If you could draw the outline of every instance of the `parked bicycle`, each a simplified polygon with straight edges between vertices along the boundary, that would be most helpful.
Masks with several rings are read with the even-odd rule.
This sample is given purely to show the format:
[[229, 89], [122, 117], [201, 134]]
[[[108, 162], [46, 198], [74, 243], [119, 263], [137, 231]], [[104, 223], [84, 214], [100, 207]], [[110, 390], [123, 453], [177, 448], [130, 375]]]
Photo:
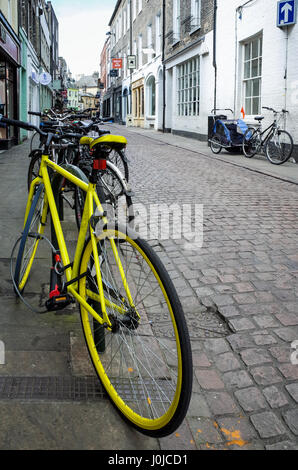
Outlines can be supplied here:
[[284, 109], [280, 112], [268, 107], [263, 107], [263, 108], [274, 113], [274, 119], [272, 124], [264, 130], [262, 130], [262, 121], [264, 120], [264, 116], [259, 116], [254, 119], [258, 122], [257, 128], [253, 127], [249, 127], [244, 136], [243, 145], [243, 152], [246, 158], [251, 158], [263, 151], [270, 162], [276, 165], [280, 165], [288, 161], [292, 154], [294, 146], [292, 136], [280, 127], [280, 122], [288, 112]]
[[[48, 131], [53, 131], [57, 132], [62, 131], [67, 131], [74, 132], [93, 137], [108, 134], [111, 132], [106, 129], [102, 129], [102, 126], [111, 122], [110, 119], [101, 119], [92, 117], [88, 114], [95, 108], [89, 108], [85, 110], [75, 113], [71, 112], [67, 112], [63, 114], [58, 114], [53, 110], [48, 110], [44, 113], [34, 112], [29, 112], [29, 114], [39, 116], [42, 120], [40, 126], [41, 130]], [[108, 158], [112, 163], [118, 167], [125, 177], [127, 184], [129, 181], [129, 175], [128, 160], [124, 150], [111, 150]], [[36, 131], [32, 136], [30, 146], [30, 154], [42, 147], [42, 142], [39, 135]]]
[[[149, 244], [128, 228], [122, 226], [116, 221], [108, 221], [101, 203], [104, 199], [103, 191], [97, 194], [99, 176], [105, 171], [109, 149], [124, 149], [128, 143], [124, 137], [111, 135], [90, 140], [89, 147], [92, 157], [92, 171], [87, 181], [84, 174], [74, 166], [72, 173], [50, 159], [50, 149], [52, 142], [58, 143], [63, 137], [40, 129], [27, 123], [8, 119], [0, 116], [0, 122], [38, 132], [44, 139], [39, 175], [31, 183], [22, 233], [15, 245], [11, 258], [11, 268], [14, 287], [18, 295], [24, 300], [25, 290], [30, 282], [39, 283], [39, 277], [30, 277], [33, 268], [40, 268], [40, 263], [34, 262], [43, 242], [49, 246], [51, 254], [48, 265], [50, 273], [50, 289], [44, 312], [62, 310], [75, 300], [79, 303], [83, 330], [90, 357], [97, 374], [110, 399], [120, 414], [142, 433], [155, 437], [163, 437], [173, 433], [181, 424], [186, 415], [190, 400], [192, 385], [192, 358], [189, 336], [181, 304], [169, 275], [158, 257]], [[60, 191], [65, 179], [86, 193], [83, 215], [72, 262], [59, 216]], [[51, 217], [51, 228], [50, 239], [46, 236], [48, 213]], [[49, 170], [55, 173], [51, 180]]]

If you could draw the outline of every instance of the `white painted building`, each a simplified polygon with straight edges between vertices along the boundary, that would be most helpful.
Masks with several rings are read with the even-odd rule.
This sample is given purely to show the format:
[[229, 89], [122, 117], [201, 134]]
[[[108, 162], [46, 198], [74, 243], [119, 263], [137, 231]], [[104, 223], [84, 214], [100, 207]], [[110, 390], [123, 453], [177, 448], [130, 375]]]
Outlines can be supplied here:
[[[224, 0], [218, 0], [217, 25], [217, 68], [218, 72], [217, 103], [217, 108], [232, 108], [235, 112], [235, 118], [241, 117], [242, 106], [246, 114], [245, 121], [249, 123], [256, 123], [254, 118], [259, 115], [265, 116], [263, 123], [264, 130], [273, 121], [273, 113], [261, 108], [264, 106], [273, 108], [279, 111], [285, 109], [289, 111], [284, 125], [286, 130], [292, 134], [295, 144], [298, 145], [298, 24], [282, 28], [277, 27], [277, 0], [254, 0], [242, 3], [237, 0]], [[294, 155], [298, 153], [296, 149]]]
[[[203, 140], [207, 139], [208, 127], [208, 116], [211, 112], [213, 107], [214, 83], [214, 74], [212, 62], [213, 34], [211, 31], [205, 36], [203, 41], [196, 43], [192, 46], [178, 54], [166, 62], [166, 129], [171, 130], [172, 133], [185, 135]], [[187, 103], [188, 109], [182, 101], [182, 93], [185, 94], [185, 90], [182, 85], [181, 76], [183, 81], [192, 79], [192, 99]]]

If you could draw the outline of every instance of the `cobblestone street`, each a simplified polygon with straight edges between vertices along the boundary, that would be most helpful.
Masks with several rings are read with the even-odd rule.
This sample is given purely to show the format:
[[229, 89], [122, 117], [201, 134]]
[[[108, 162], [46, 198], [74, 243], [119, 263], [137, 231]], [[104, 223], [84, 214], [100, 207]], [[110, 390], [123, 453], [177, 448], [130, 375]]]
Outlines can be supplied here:
[[[193, 397], [187, 420], [175, 438], [161, 440], [162, 449], [175, 448], [222, 449], [297, 449], [298, 423], [298, 366], [290, 361], [296, 356], [291, 344], [298, 339], [298, 253], [297, 185], [282, 181], [195, 153], [196, 141], [192, 151], [175, 148], [175, 137], [171, 136], [172, 145], [162, 141], [155, 132], [139, 132], [114, 125], [115, 132], [125, 134], [129, 143], [127, 154], [130, 159], [131, 185], [135, 195], [134, 201], [143, 203], [204, 204], [204, 243], [201, 249], [194, 251], [185, 250], [183, 240], [152, 241], [169, 271], [181, 298], [188, 323], [192, 342], [195, 378]], [[298, 169], [292, 164], [293, 175]]]
[[[188, 415], [180, 429], [171, 437], [157, 440], [146, 438], [127, 426], [102, 396], [95, 396], [95, 378], [85, 346], [77, 308], [58, 314], [36, 315], [14, 297], [8, 270], [13, 240], [6, 236], [9, 229], [15, 240], [22, 225], [25, 202], [28, 143], [1, 154], [2, 183], [1, 188], [1, 270], [2, 274], [0, 336], [6, 347], [6, 364], [0, 367], [0, 442], [3, 449], [33, 449], [200, 450], [220, 449], [231, 450], [298, 449], [298, 374], [297, 355], [292, 343], [298, 340], [297, 298], [298, 294], [297, 217], [297, 185], [266, 174], [266, 167], [260, 173], [213, 158], [206, 144], [170, 135], [166, 136], [152, 131], [132, 130], [113, 124], [110, 131], [127, 136], [131, 186], [136, 204], [204, 204], [204, 242], [202, 248], [190, 250], [184, 239], [150, 240], [170, 273], [183, 305], [191, 337], [194, 367], [194, 389]], [[290, 163], [282, 169], [294, 178], [298, 167]], [[4, 398], [9, 386], [14, 399]], [[12, 181], [17, 181], [15, 192], [9, 190]], [[37, 399], [42, 388], [44, 400]], [[238, 164], [247, 162], [240, 155]], [[268, 174], [272, 168], [268, 162]], [[13, 206], [13, 214], [7, 212]]]

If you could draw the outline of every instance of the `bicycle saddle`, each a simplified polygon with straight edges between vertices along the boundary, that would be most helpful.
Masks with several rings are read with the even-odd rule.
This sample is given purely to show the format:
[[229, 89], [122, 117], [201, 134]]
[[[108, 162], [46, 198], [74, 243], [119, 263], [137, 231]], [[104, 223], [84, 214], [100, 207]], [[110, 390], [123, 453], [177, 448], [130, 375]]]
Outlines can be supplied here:
[[85, 136], [80, 139], [80, 145], [89, 145], [90, 150], [95, 149], [95, 150], [100, 149], [102, 145], [107, 146], [111, 148], [121, 150], [125, 148], [127, 144], [127, 141], [125, 137], [108, 134], [98, 138], [93, 139], [95, 138]]
[[255, 117], [255, 120], [260, 122], [261, 121], [265, 118], [260, 116], [259, 117]]

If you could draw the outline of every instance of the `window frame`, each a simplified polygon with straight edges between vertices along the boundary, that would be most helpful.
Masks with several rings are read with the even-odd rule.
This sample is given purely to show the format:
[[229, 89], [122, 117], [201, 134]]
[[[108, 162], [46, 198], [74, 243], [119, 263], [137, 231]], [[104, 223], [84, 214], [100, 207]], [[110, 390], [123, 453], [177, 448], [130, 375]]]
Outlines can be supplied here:
[[201, 0], [191, 0], [191, 29], [190, 34], [201, 28], [201, 8], [202, 4]]
[[[247, 116], [256, 116], [261, 114], [262, 108], [262, 86], [263, 64], [263, 34], [259, 34], [246, 40], [241, 43], [243, 56], [242, 59], [242, 75], [241, 79], [242, 85], [242, 94], [244, 106], [245, 111]], [[258, 47], [258, 51], [257, 56], [253, 56], [253, 44], [257, 41]], [[257, 62], [257, 75], [253, 75], [253, 62]], [[258, 99], [258, 108], [256, 114], [254, 107], [254, 100]], [[257, 81], [259, 82], [257, 86], [258, 90], [258, 94], [254, 94], [255, 82]], [[250, 47], [249, 58], [247, 58], [246, 53], [246, 48], [248, 45]], [[249, 64], [249, 76], [246, 76], [247, 64]], [[249, 87], [249, 83], [251, 91], [250, 94], [247, 91]], [[250, 104], [248, 108], [247, 104], [247, 100], [250, 100]]]
[[[156, 80], [154, 75], [150, 75], [147, 80], [146, 84], [147, 94], [147, 100], [148, 104], [147, 113], [147, 118], [151, 119], [156, 118]], [[154, 90], [154, 95], [153, 92], [153, 88]], [[153, 98], [154, 96], [154, 100], [153, 102]], [[153, 86], [154, 83], [154, 88]]]
[[195, 117], [200, 116], [200, 73], [201, 69], [200, 56], [198, 55], [177, 65], [177, 115], [180, 117]]
[[174, 0], [173, 7], [173, 44], [178, 43], [181, 39], [181, 4], [180, 0]]

